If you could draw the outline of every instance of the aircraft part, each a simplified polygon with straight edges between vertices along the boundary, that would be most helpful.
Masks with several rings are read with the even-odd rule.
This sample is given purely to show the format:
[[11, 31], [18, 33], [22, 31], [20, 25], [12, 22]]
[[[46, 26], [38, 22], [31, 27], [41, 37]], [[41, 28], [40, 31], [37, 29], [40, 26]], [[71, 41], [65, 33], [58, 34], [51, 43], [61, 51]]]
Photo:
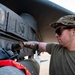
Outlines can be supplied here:
[[[25, 48], [24, 48], [20, 50], [19, 49], [19, 45], [17, 49], [15, 46], [16, 45], [17, 45], [22, 41], [34, 40], [36, 41], [38, 40], [37, 33], [37, 24], [35, 19], [30, 14], [24, 13], [20, 15], [20, 16], [5, 6], [1, 4], [0, 5], [0, 13], [1, 11], [0, 16], [1, 16], [0, 19], [0, 60], [6, 60], [10, 59], [14, 61], [14, 60], [18, 60], [16, 61], [19, 62], [25, 66], [29, 70], [32, 75], [39, 75], [40, 66], [37, 61], [32, 60], [30, 59], [24, 60], [25, 55], [26, 56], [35, 58], [34, 57], [34, 55], [36, 50]], [[8, 66], [6, 63], [6, 66], [3, 67], [2, 65], [0, 68], [0, 75], [25, 75], [22, 71], [12, 66]]]

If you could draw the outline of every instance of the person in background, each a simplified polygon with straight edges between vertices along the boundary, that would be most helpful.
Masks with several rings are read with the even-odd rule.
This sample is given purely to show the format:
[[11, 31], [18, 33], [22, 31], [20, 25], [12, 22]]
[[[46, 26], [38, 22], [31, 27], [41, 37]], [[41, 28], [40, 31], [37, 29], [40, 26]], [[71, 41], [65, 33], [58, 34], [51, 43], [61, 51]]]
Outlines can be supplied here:
[[54, 27], [55, 31], [55, 37], [57, 38], [58, 42], [58, 43], [51, 42], [49, 43], [42, 42], [32, 41], [26, 41], [28, 42], [24, 41], [23, 43], [23, 46], [26, 47], [34, 49], [37, 49], [43, 52], [44, 52], [44, 51], [49, 53], [50, 55], [51, 53], [51, 57], [49, 69], [49, 75], [75, 75], [75, 15], [67, 15], [62, 17], [60, 19], [54, 23], [50, 24], [53, 29]]

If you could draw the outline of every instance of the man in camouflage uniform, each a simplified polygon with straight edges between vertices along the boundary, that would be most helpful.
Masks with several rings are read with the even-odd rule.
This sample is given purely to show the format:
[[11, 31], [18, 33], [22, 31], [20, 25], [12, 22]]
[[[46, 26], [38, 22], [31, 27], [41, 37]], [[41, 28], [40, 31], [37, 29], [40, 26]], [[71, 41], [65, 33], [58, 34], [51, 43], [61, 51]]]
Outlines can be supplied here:
[[39, 42], [31, 41], [27, 42], [23, 42], [25, 47], [34, 48], [38, 48], [39, 50], [49, 52], [47, 53], [51, 54], [51, 59], [49, 71], [49, 75], [75, 75], [75, 15], [69, 15], [62, 17], [55, 23], [51, 24], [51, 27], [55, 28], [55, 35], [58, 41], [58, 43], [49, 43]]

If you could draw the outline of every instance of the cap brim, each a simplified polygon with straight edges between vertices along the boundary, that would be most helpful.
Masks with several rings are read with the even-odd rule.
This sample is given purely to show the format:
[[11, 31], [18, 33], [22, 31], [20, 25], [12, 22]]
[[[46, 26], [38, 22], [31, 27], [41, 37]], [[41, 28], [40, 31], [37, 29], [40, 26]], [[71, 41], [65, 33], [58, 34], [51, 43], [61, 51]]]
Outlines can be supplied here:
[[53, 28], [56, 28], [58, 26], [63, 26], [63, 24], [61, 23], [53, 23], [49, 25]]

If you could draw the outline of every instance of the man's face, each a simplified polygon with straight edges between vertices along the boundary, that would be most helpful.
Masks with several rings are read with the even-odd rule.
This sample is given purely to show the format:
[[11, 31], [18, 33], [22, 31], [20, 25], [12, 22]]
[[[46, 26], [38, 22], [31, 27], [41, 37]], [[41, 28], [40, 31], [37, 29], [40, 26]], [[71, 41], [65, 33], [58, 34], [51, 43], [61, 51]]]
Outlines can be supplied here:
[[66, 47], [69, 45], [70, 45], [70, 44], [72, 40], [72, 30], [71, 29], [73, 28], [69, 28], [65, 26], [59, 26], [57, 27], [56, 27], [55, 31], [55, 35], [60, 45]]

